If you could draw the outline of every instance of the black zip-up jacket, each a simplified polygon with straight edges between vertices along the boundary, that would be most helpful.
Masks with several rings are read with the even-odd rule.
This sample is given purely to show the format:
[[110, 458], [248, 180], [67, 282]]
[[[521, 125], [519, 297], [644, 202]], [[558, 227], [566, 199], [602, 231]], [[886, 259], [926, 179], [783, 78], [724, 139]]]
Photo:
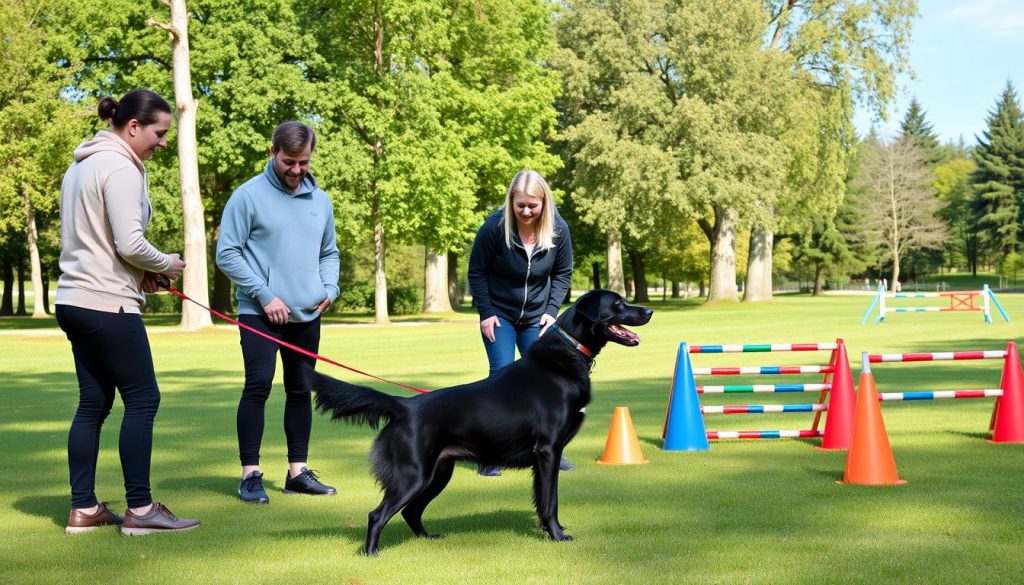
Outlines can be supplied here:
[[486, 219], [476, 235], [469, 259], [468, 276], [470, 286], [481, 320], [497, 315], [515, 324], [534, 325], [544, 313], [555, 317], [569, 290], [573, 266], [572, 245], [568, 225], [556, 212], [554, 216], [555, 226], [554, 247], [545, 251], [535, 247], [529, 258], [517, 232], [512, 233], [513, 244], [511, 249], [506, 245], [504, 235], [504, 209], [499, 209]]

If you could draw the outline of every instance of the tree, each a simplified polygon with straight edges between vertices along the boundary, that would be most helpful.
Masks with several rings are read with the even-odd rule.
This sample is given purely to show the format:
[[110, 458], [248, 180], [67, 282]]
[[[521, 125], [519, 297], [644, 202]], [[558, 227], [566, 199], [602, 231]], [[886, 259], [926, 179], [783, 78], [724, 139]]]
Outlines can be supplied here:
[[976, 169], [975, 163], [967, 158], [952, 158], [934, 169], [935, 179], [933, 186], [939, 199], [945, 205], [940, 213], [949, 228], [950, 236], [945, 248], [946, 266], [967, 266], [976, 276], [978, 259], [978, 235], [973, 229], [970, 221], [972, 196], [970, 178]]
[[925, 160], [928, 165], [933, 167], [944, 160], [945, 155], [937, 137], [932, 128], [931, 124], [926, 121], [925, 112], [914, 96], [909, 104], [908, 109], [900, 125], [900, 135], [909, 139], [925, 153]]
[[866, 241], [882, 246], [886, 249], [892, 262], [891, 289], [895, 292], [899, 281], [901, 256], [908, 251], [941, 247], [947, 238], [946, 226], [938, 216], [941, 206], [932, 186], [934, 178], [924, 160], [925, 154], [908, 139], [898, 139], [890, 142], [869, 144], [863, 160], [862, 175], [859, 182], [866, 190], [860, 203], [865, 214], [861, 234]]
[[853, 141], [852, 123], [853, 105], [858, 102], [883, 115], [894, 94], [897, 75], [906, 69], [911, 20], [917, 13], [916, 0], [835, 1], [831, 0], [765, 0], [762, 5], [767, 14], [768, 49], [787, 53], [797, 65], [785, 75], [794, 75], [818, 94], [817, 100], [807, 101], [800, 107], [816, 121], [813, 134], [790, 132], [787, 140], [795, 151], [785, 189], [779, 193], [777, 206], [768, 209], [752, 227], [744, 300], [766, 300], [771, 298], [773, 232], [777, 224], [796, 232], [808, 229], [807, 219], [818, 215], [833, 216], [843, 192], [846, 159]]
[[[46, 316], [47, 293], [40, 251], [40, 233], [57, 214], [61, 180], [67, 164], [68, 156], [80, 137], [83, 125], [72, 106], [63, 99], [62, 93], [69, 82], [68, 71], [50, 61], [51, 46], [44, 27], [58, 8], [50, 3], [28, 0], [17, 0], [0, 5], [0, 47], [3, 58], [0, 67], [0, 216], [0, 232], [18, 231], [24, 234], [25, 250], [28, 254], [34, 303], [32, 317]], [[0, 233], [0, 243], [6, 238]]]
[[[196, 135], [196, 111], [199, 104], [193, 99], [189, 50], [188, 14], [184, 0], [170, 0], [170, 25], [151, 19], [147, 20], [150, 25], [167, 32], [171, 38], [175, 99], [178, 113], [177, 129], [179, 174], [183, 219], [184, 258], [188, 260], [183, 276], [183, 292], [203, 306], [209, 305], [206, 234], [204, 210], [199, 189], [198, 158]], [[182, 308], [181, 327], [186, 330], [193, 330], [212, 325], [210, 313], [193, 303], [183, 303]]]
[[972, 223], [981, 248], [986, 252], [996, 255], [1000, 262], [1012, 253], [1020, 251], [1020, 240], [1024, 230], [1020, 227], [1024, 217], [1020, 210], [1024, 196], [1024, 121], [1014, 86], [1008, 81], [994, 109], [987, 118], [988, 128], [979, 139], [974, 155], [977, 168], [971, 176], [971, 183], [975, 193], [972, 205]]

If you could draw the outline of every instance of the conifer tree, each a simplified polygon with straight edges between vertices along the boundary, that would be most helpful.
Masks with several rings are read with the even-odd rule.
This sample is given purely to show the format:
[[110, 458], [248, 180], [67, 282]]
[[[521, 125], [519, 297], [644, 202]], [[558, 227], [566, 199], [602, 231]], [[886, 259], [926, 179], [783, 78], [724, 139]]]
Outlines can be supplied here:
[[908, 138], [925, 153], [925, 162], [931, 167], [944, 161], [944, 154], [938, 138], [931, 125], [926, 119], [925, 111], [914, 96], [909, 105], [908, 110], [901, 124], [901, 136]]
[[1000, 260], [1011, 254], [1020, 250], [1021, 226], [1022, 215], [1020, 209], [1024, 193], [1024, 120], [1013, 84], [1008, 81], [995, 108], [987, 119], [988, 128], [978, 140], [975, 156], [977, 168], [971, 177], [974, 194], [971, 219], [982, 250]]

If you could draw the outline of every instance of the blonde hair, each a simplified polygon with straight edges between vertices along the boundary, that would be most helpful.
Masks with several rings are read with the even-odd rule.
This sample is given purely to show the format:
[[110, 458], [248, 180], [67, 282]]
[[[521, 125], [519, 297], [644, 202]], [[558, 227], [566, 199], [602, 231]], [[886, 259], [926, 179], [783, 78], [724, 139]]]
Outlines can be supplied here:
[[533, 170], [520, 170], [512, 180], [507, 191], [504, 203], [504, 234], [507, 247], [512, 248], [512, 235], [516, 229], [516, 218], [513, 209], [513, 200], [516, 193], [541, 199], [543, 203], [543, 208], [536, 225], [537, 243], [540, 249], [546, 250], [554, 247], [554, 238], [558, 235], [555, 231], [554, 213], [555, 206], [551, 190], [543, 177], [537, 172]]

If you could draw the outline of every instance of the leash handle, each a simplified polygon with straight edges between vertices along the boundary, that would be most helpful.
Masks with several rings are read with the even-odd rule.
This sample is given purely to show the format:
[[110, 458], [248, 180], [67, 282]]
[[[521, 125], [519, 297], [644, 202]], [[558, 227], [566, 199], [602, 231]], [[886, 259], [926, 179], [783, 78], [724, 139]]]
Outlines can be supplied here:
[[291, 350], [306, 356], [388, 384], [398, 386], [417, 393], [426, 394], [432, 391], [388, 380], [343, 364], [274, 337], [240, 322], [198, 302], [172, 287], [169, 280], [163, 275], [157, 275], [157, 284], [172, 294], [195, 304], [221, 319]]

